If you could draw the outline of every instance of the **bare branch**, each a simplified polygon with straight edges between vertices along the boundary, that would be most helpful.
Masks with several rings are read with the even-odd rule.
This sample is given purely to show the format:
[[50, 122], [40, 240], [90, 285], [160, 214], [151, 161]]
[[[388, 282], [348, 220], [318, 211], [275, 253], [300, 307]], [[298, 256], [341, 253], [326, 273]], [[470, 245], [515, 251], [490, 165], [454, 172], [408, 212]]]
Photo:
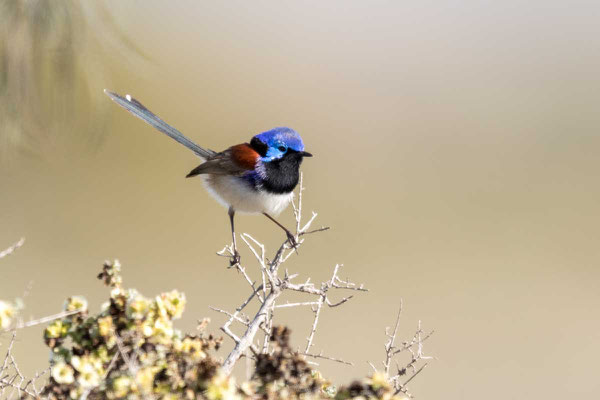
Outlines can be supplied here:
[[353, 298], [353, 296], [343, 297], [339, 302], [335, 303], [331, 303], [326, 297], [326, 302], [329, 307], [336, 307], [343, 304], [349, 300]]
[[387, 331], [386, 327], [386, 334], [389, 339], [385, 346], [386, 354], [386, 358], [384, 362], [384, 369], [385, 373], [389, 375], [390, 363], [393, 356], [394, 344], [398, 329], [403, 305], [401, 298], [397, 316], [393, 332], [390, 336]]
[[314, 230], [303, 232], [300, 233], [299, 236], [307, 235], [321, 232], [326, 231], [332, 229], [329, 227], [322, 227]]
[[248, 326], [249, 325], [249, 321], [247, 319], [245, 320], [239, 317], [235, 314], [232, 314], [224, 310], [210, 306], [209, 307], [210, 309], [214, 311], [222, 313], [229, 316], [230, 318], [239, 322], [246, 326]]
[[313, 309], [314, 315], [313, 323], [311, 329], [310, 333], [307, 339], [307, 343], [304, 353], [308, 353], [311, 347], [317, 327], [318, 322], [321, 310], [324, 302], [326, 298], [326, 294], [322, 294], [319, 298], [317, 306]]
[[[16, 339], [16, 331], [13, 331], [2, 365], [0, 368], [0, 397], [3, 397], [7, 389], [11, 389], [6, 398], [12, 398], [16, 394], [18, 398], [22, 398], [26, 395], [35, 398], [39, 398], [38, 392], [35, 386], [34, 381], [46, 373], [44, 372], [41, 374], [36, 373], [35, 378], [27, 380], [20, 370], [16, 362], [12, 353], [12, 349]], [[33, 391], [28, 388], [32, 386]]]
[[300, 284], [293, 284], [289, 282], [285, 282], [285, 286], [284, 287], [291, 290], [315, 295], [321, 295], [321, 290], [315, 288], [313, 284], [306, 284], [308, 283]]
[[406, 394], [409, 398], [413, 397], [411, 393], [408, 391], [407, 384], [419, 374], [428, 364], [425, 364], [422, 366], [415, 372], [403, 383], [396, 383], [396, 388], [395, 395], [402, 392], [402, 393]]
[[403, 383], [402, 386], [405, 386], [415, 377], [426, 367], [427, 367], [428, 364], [424, 364], [424, 365], [415, 372], [414, 372], [412, 376]]
[[55, 320], [60, 319], [77, 314], [82, 313], [85, 309], [81, 309], [77, 310], [69, 311], [64, 311], [56, 314], [40, 318], [40, 319], [28, 321], [29, 322], [19, 322], [15, 327], [6, 329], [6, 330], [0, 332], [4, 332], [26, 328], [38, 325], [47, 323]]
[[25, 238], [21, 238], [20, 240], [8, 248], [2, 251], [0, 251], [0, 259], [1, 259], [13, 253], [24, 244], [25, 240]]
[[310, 302], [304, 302], [290, 303], [280, 304], [275, 306], [275, 308], [288, 308], [300, 306], [311, 306], [318, 305], [318, 302], [312, 301], [308, 301]]
[[322, 351], [318, 354], [314, 354], [303, 352], [305, 353], [298, 353], [301, 355], [308, 357], [323, 359], [324, 359], [340, 363], [351, 366], [355, 365], [351, 362], [345, 361], [345, 360], [328, 356], [325, 356]]
[[[429, 338], [433, 333], [433, 331], [423, 337], [423, 332], [421, 326], [421, 321], [418, 321], [417, 330], [410, 341], [406, 341], [402, 343], [401, 347], [396, 347], [395, 342], [398, 333], [400, 317], [402, 312], [403, 305], [401, 300], [395, 323], [392, 333], [389, 332], [389, 328], [386, 328], [385, 333], [388, 339], [384, 346], [385, 352], [385, 360], [383, 361], [384, 371], [387, 377], [390, 375], [390, 369], [391, 363], [394, 357], [402, 352], [406, 352], [410, 354], [410, 358], [402, 368], [396, 360], [395, 362], [397, 370], [396, 374], [387, 379], [393, 386], [397, 394], [401, 392], [405, 394], [410, 398], [412, 397], [407, 388], [407, 384], [427, 366], [427, 362], [419, 367], [420, 361], [434, 358], [429, 356], [425, 356], [423, 352], [423, 342]], [[401, 382], [401, 377], [406, 376], [409, 370], [413, 370], [411, 376], [403, 382]]]
[[271, 291], [265, 299], [255, 317], [250, 323], [243, 337], [239, 339], [231, 353], [227, 357], [222, 367], [225, 373], [229, 374], [232, 370], [235, 363], [245, 351], [252, 343], [254, 337], [260, 326], [265, 320], [269, 309], [281, 293], [282, 292], [274, 288]]
[[[271, 260], [267, 259], [265, 245], [246, 232], [240, 236], [251, 252], [258, 264], [258, 279], [262, 279], [262, 284], [257, 288], [247, 269], [236, 267], [253, 290], [252, 294], [233, 314], [218, 308], [211, 308], [216, 311], [227, 315], [229, 319], [221, 328], [235, 343], [234, 348], [223, 363], [223, 368], [226, 373], [230, 373], [235, 363], [246, 351], [250, 346], [255, 352], [254, 337], [260, 328], [264, 333], [261, 349], [261, 353], [268, 353], [274, 318], [276, 309], [306, 306], [310, 306], [314, 314], [314, 319], [308, 336], [305, 352], [305, 357], [311, 356], [310, 350], [313, 345], [321, 311], [325, 303], [329, 307], [337, 307], [350, 300], [352, 296], [343, 297], [339, 300], [332, 301], [328, 296], [328, 292], [332, 289], [338, 289], [360, 291], [366, 291], [363, 285], [357, 285], [347, 280], [342, 280], [337, 276], [341, 265], [336, 265], [330, 279], [316, 286], [308, 280], [304, 283], [297, 284], [291, 282], [298, 274], [289, 274], [286, 269], [282, 275], [279, 271], [281, 265], [287, 261], [296, 250], [291, 247], [287, 240], [282, 243]], [[302, 217], [302, 207], [303, 179], [301, 175], [298, 192], [297, 203], [292, 200], [292, 205], [296, 222], [296, 231], [295, 238], [298, 246], [302, 245], [306, 239], [298, 239], [303, 235], [325, 231], [330, 228], [323, 227], [309, 232], [310, 227], [318, 215], [313, 212], [311, 217], [303, 224]], [[317, 297], [311, 300], [276, 304], [279, 297], [287, 290], [303, 293]], [[256, 293], [261, 303], [257, 313], [249, 318], [241, 318], [239, 312], [251, 301]], [[232, 332], [230, 326], [235, 321], [241, 323], [245, 329], [245, 333], [239, 337]], [[226, 246], [219, 254], [224, 255], [233, 251], [231, 247]], [[321, 358], [327, 358], [320, 353]]]

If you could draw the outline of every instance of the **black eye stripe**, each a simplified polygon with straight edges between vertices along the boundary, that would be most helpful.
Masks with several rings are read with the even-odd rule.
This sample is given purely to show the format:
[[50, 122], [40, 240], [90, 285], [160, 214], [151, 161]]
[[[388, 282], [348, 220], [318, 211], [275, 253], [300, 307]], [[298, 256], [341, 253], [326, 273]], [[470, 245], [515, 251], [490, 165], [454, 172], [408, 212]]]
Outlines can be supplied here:
[[261, 157], [265, 157], [268, 150], [268, 146], [257, 138], [258, 137], [253, 137], [250, 143], [250, 145], [254, 150], [258, 152]]
[[286, 147], [282, 146], [279, 146], [278, 149], [279, 151], [284, 152], [286, 151]]

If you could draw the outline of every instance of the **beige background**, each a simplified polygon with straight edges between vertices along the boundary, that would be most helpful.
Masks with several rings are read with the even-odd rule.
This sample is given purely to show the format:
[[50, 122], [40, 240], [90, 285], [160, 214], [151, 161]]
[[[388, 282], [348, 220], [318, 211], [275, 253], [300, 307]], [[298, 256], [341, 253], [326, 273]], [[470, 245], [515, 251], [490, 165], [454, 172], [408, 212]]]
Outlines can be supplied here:
[[[305, 161], [306, 207], [319, 212], [318, 222], [334, 228], [309, 242], [287, 267], [315, 280], [326, 279], [335, 263], [343, 263], [345, 274], [373, 289], [337, 310], [324, 310], [315, 348], [354, 361], [354, 368], [323, 362], [321, 371], [341, 383], [370, 371], [366, 361], [381, 361], [385, 327], [392, 324], [401, 297], [406, 305], [400, 330], [408, 338], [421, 318], [425, 329], [437, 330], [425, 350], [438, 357], [411, 386], [422, 399], [598, 398], [599, 394], [599, 205], [600, 3], [579, 1], [437, 2], [206, 2], [110, 1], [105, 7], [75, 8], [72, 42], [43, 35], [32, 42], [3, 27], [4, 52], [12, 42], [13, 54], [31, 54], [41, 83], [25, 103], [19, 96], [1, 97], [3, 109], [18, 108], [0, 124], [2, 155], [0, 167], [0, 248], [5, 248], [24, 235], [28, 241], [15, 255], [0, 261], [0, 298], [24, 297], [26, 318], [57, 312], [67, 294], [86, 294], [94, 311], [108, 294], [95, 277], [104, 258], [120, 258], [126, 283], [149, 295], [175, 287], [186, 292], [189, 304], [179, 327], [192, 331], [198, 318], [210, 315], [214, 333], [224, 318], [208, 310], [208, 304], [232, 309], [246, 293], [240, 278], [214, 253], [230, 240], [226, 211], [206, 194], [199, 181], [183, 178], [198, 163], [190, 152], [115, 106], [101, 93], [104, 87], [135, 96], [198, 143], [219, 150], [275, 126], [288, 125], [299, 131], [314, 158]], [[20, 332], [16, 352], [26, 372], [44, 367], [48, 358], [39, 327]], [[265, 217], [241, 216], [237, 221], [240, 230], [253, 233], [272, 249], [284, 237]], [[307, 335], [310, 311], [282, 312], [280, 321], [291, 324], [298, 345]], [[32, 84], [23, 65], [3, 77]], [[44, 105], [33, 128], [29, 124], [36, 101]], [[75, 56], [74, 68], [65, 68], [60, 60]], [[281, 219], [291, 226], [289, 209]]]

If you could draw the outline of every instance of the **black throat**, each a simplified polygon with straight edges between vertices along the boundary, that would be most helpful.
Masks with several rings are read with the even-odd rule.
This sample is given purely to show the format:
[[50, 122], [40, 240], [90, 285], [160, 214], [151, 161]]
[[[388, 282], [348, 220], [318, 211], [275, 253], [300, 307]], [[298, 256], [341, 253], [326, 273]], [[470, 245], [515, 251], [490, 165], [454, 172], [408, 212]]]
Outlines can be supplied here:
[[297, 152], [290, 149], [287, 152], [282, 158], [273, 160], [268, 162], [264, 162], [264, 166], [267, 178], [262, 181], [262, 189], [270, 193], [277, 194], [284, 194], [292, 192], [298, 183], [299, 179], [299, 168], [303, 160], [303, 156]]

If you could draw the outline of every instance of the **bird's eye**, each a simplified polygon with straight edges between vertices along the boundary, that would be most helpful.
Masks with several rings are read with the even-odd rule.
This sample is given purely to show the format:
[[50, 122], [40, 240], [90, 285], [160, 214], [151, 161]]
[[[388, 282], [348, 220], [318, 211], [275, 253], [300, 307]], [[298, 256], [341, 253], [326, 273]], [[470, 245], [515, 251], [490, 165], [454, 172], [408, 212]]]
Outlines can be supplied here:
[[280, 152], [285, 152], [287, 150], [286, 147], [282, 146], [279, 146], [278, 149]]

